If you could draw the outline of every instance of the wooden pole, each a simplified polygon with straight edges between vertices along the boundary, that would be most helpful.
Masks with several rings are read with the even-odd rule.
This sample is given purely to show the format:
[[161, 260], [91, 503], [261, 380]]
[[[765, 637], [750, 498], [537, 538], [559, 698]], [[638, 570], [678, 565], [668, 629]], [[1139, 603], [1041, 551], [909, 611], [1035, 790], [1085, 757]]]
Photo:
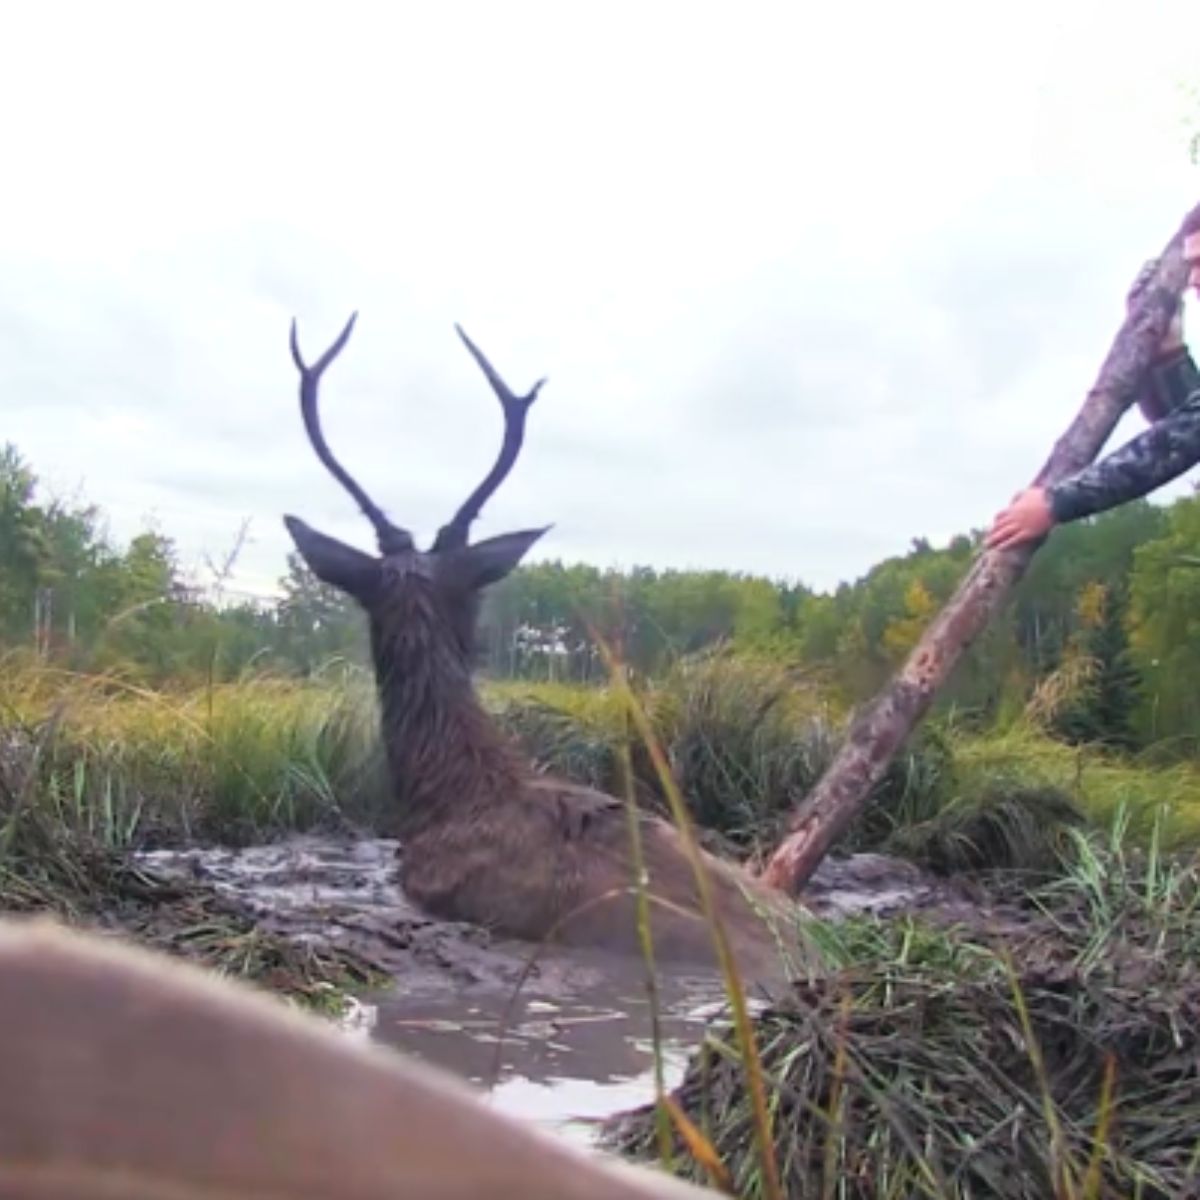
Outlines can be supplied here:
[[[911, 731], [921, 720], [961, 656], [1000, 609], [1025, 571], [1038, 546], [1027, 545], [1004, 551], [985, 551], [977, 558], [940, 614], [932, 621], [900, 670], [877, 696], [855, 716], [837, 756], [791, 818], [788, 834], [767, 863], [762, 876], [768, 883], [794, 894], [803, 887], [831, 846], [847, 828]], [[1155, 273], [1130, 308], [1094, 383], [1072, 423], [1058, 441], [1034, 481], [1035, 486], [1059, 482], [1092, 462], [1133, 400], [1162, 341], [1186, 283], [1187, 271], [1182, 259], [1182, 223], [1161, 252]], [[1200, 214], [1200, 204], [1189, 217]]]

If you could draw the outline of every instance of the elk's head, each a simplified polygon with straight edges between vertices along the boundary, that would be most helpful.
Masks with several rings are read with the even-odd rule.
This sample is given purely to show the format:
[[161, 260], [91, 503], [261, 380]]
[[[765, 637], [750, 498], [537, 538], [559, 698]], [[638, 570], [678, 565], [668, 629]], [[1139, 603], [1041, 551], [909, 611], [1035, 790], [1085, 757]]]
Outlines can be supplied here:
[[283, 519], [301, 555], [318, 578], [352, 596], [369, 615], [373, 639], [402, 636], [404, 624], [417, 612], [445, 627], [464, 657], [470, 655], [480, 594], [484, 588], [506, 576], [548, 527], [504, 534], [472, 544], [468, 541], [470, 526], [512, 468], [523, 442], [527, 414], [545, 380], [540, 380], [525, 396], [516, 396], [459, 326], [457, 331], [499, 398], [504, 412], [504, 434], [500, 452], [490, 471], [438, 533], [429, 550], [418, 550], [408, 529], [393, 524], [328, 450], [317, 413], [320, 376], [346, 346], [358, 314], [353, 315], [332, 346], [311, 366], [303, 362], [293, 321], [291, 336], [292, 355], [300, 374], [301, 411], [309, 439], [320, 461], [353, 497], [374, 528], [379, 554], [372, 556], [324, 534], [289, 514]]

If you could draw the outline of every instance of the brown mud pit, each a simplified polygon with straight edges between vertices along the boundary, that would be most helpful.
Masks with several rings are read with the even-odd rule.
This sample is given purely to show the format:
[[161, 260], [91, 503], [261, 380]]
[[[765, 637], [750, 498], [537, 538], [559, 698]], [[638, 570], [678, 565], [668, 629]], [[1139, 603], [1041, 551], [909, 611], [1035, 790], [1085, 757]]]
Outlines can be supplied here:
[[[590, 1139], [587, 1123], [646, 1102], [653, 1096], [653, 1022], [642, 963], [594, 951], [547, 949], [499, 939], [474, 926], [431, 918], [408, 902], [397, 882], [397, 842], [386, 839], [300, 836], [262, 846], [149, 851], [137, 855], [137, 866], [151, 875], [209, 888], [259, 929], [321, 952], [346, 952], [393, 979], [392, 986], [360, 996], [348, 1025], [358, 1032], [450, 1070], [484, 1088], [505, 1111]], [[821, 917], [870, 911], [884, 917], [915, 910], [950, 921], [984, 917], [968, 890], [894, 859], [866, 854], [827, 860], [810, 882], [805, 903]], [[714, 972], [659, 969], [659, 1018], [666, 1087], [677, 1086], [709, 1020], [722, 1009], [723, 987]]]

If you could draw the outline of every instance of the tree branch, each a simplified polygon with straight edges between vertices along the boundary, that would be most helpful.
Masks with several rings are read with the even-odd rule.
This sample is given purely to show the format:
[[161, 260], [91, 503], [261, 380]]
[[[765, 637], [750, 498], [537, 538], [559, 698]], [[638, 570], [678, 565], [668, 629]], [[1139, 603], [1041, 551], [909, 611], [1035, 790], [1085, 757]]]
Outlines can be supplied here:
[[[961, 656], [1000, 609], [1027, 568], [1038, 546], [1026, 545], [1011, 550], [982, 552], [940, 614], [933, 620], [895, 677], [853, 720], [839, 754], [791, 818], [788, 835], [775, 851], [763, 872], [766, 881], [793, 894], [803, 887], [832, 845], [853, 820], [900, 747], [925, 714]], [[1181, 225], [1163, 249], [1153, 276], [1133, 302], [1094, 383], [1072, 423], [1057, 442], [1033, 484], [1050, 485], [1091, 464], [1133, 399], [1166, 333], [1171, 316], [1186, 284]]]

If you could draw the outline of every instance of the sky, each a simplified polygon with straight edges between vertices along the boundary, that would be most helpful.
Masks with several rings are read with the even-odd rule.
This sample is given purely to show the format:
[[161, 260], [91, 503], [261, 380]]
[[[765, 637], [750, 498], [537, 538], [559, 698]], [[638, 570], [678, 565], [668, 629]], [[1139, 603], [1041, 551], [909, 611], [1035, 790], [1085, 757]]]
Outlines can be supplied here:
[[[99, 504], [118, 543], [151, 523], [170, 536], [199, 583], [250, 523], [231, 587], [266, 595], [286, 568], [285, 512], [369, 550], [372, 531], [305, 442], [287, 339], [293, 316], [311, 358], [359, 311], [357, 330], [322, 388], [324, 427], [334, 452], [390, 516], [426, 543], [491, 465], [502, 432], [499, 406], [453, 331], [459, 321], [517, 391], [546, 375], [521, 460], [475, 526], [476, 537], [552, 523], [530, 559], [749, 571], [829, 590], [924, 536], [936, 544], [984, 524], [1037, 470], [1080, 405], [1121, 322], [1126, 286], [1200, 196], [1200, 172], [1188, 159], [1189, 115], [1200, 119], [1200, 4], [1087, 2], [717, 3], [609, 0], [605, 3], [209, 3], [189, 6], [41, 1], [6, 10], [0, 79], [4, 197], [0, 234], [0, 438], [15, 443], [51, 494]], [[1142, 428], [1129, 413], [1110, 446]], [[1165, 501], [1190, 489], [1188, 477], [1157, 494]]]

